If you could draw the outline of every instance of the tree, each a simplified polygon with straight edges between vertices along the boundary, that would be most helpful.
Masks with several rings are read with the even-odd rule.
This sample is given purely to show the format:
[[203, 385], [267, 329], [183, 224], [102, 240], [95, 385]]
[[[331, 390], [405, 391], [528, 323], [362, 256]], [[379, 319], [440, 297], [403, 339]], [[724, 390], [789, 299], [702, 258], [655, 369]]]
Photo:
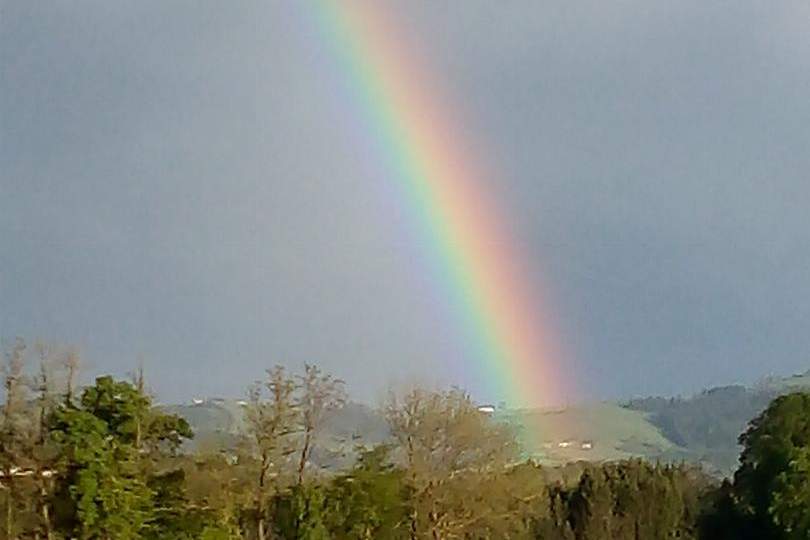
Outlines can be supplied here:
[[65, 403], [72, 404], [74, 396], [76, 381], [81, 365], [81, 361], [78, 352], [72, 347], [68, 352], [64, 360], [63, 366], [66, 372], [65, 381]]
[[754, 540], [758, 538], [749, 525], [750, 517], [743, 514], [734, 492], [734, 485], [726, 478], [716, 489], [709, 490], [702, 498], [702, 510], [696, 521], [696, 525], [699, 532], [699, 538], [709, 540]]
[[558, 485], [551, 489], [548, 494], [547, 502], [548, 506], [540, 516], [534, 520], [533, 532], [535, 537], [539, 540], [575, 540], [575, 536], [571, 527], [569, 511], [569, 494], [563, 487]]
[[299, 454], [297, 473], [297, 485], [303, 485], [305, 470], [311, 457], [319, 431], [322, 426], [326, 414], [344, 405], [346, 400], [343, 381], [323, 372], [315, 365], [305, 364], [305, 370], [303, 375], [299, 376], [299, 394], [296, 405], [300, 415], [301, 429], [303, 438]]
[[255, 487], [255, 506], [257, 533], [259, 540], [264, 540], [267, 532], [266, 518], [268, 493], [271, 476], [278, 473], [278, 468], [294, 450], [290, 436], [297, 431], [298, 414], [295, 401], [296, 384], [294, 380], [288, 376], [281, 365], [267, 371], [267, 381], [253, 385], [249, 391], [249, 401], [246, 414], [247, 427], [258, 456], [258, 472]]
[[208, 508], [204, 508], [191, 504], [188, 497], [186, 487], [186, 473], [184, 469], [176, 468], [148, 477], [148, 485], [153, 494], [154, 517], [149, 526], [145, 538], [152, 540], [162, 540], [168, 538], [175, 540], [196, 540], [200, 538], [204, 538], [207, 533], [210, 537], [215, 531], [228, 531], [218, 520], [218, 516]]
[[407, 494], [403, 482], [404, 476], [403, 471], [392, 464], [390, 459], [391, 447], [387, 445], [381, 445], [371, 449], [360, 449], [358, 461], [351, 471], [336, 477], [329, 488], [327, 517], [329, 529], [334, 539], [355, 539], [366, 540], [377, 539], [394, 540], [407, 537], [407, 532], [402, 524], [406, 522], [407, 512]]
[[0, 485], [5, 493], [5, 516], [3, 528], [7, 539], [16, 538], [19, 533], [15, 517], [23, 497], [23, 483], [29, 483], [19, 473], [30, 468], [31, 464], [30, 460], [33, 440], [36, 427], [32, 419], [28, 405], [29, 397], [28, 381], [24, 372], [26, 345], [24, 341], [18, 338], [3, 354], [2, 372], [5, 401], [2, 407], [2, 417], [0, 421], [0, 471], [2, 475]]
[[610, 540], [613, 528], [613, 494], [606, 480], [603, 469], [586, 470], [576, 490], [572, 495], [569, 507], [570, 519], [573, 530], [577, 538], [584, 538], [596, 540]]
[[31, 454], [31, 458], [33, 465], [33, 478], [36, 483], [36, 503], [40, 520], [39, 529], [45, 539], [53, 540], [53, 527], [51, 507], [51, 500], [54, 488], [54, 481], [53, 474], [58, 456], [57, 450], [52, 443], [49, 436], [49, 419], [60, 402], [60, 398], [56, 384], [55, 361], [54, 363], [55, 348], [42, 342], [37, 342], [35, 346], [39, 362], [39, 372], [34, 379], [34, 389], [36, 393], [36, 435]]
[[239, 455], [237, 462], [231, 456], [221, 453], [198, 453], [183, 458], [184, 484], [190, 508], [205, 511], [207, 524], [201, 537], [213, 540], [236, 540], [244, 537], [255, 538], [252, 533], [255, 529], [255, 518], [249, 522], [246, 517], [252, 518], [255, 510], [255, 468], [248, 457]]
[[282, 538], [293, 540], [327, 540], [331, 537], [325, 523], [327, 510], [326, 499], [326, 490], [324, 486], [316, 483], [295, 484], [275, 497], [276, 531]]
[[783, 528], [788, 538], [793, 539], [807, 539], [810, 535], [810, 480], [810, 448], [804, 447], [795, 450], [786, 469], [779, 474], [775, 482], [776, 488], [770, 510], [776, 524]]
[[[437, 538], [463, 536], [464, 531], [479, 523], [489, 515], [486, 491], [481, 489], [490, 474], [503, 472], [517, 457], [518, 447], [511, 429], [480, 412], [467, 394], [457, 389], [432, 393], [416, 388], [401, 398], [392, 394], [386, 403], [384, 412], [403, 459], [406, 473], [405, 483], [410, 493], [409, 534], [412, 539], [424, 537]], [[464, 504], [461, 493], [480, 495], [479, 505]]]
[[[57, 475], [57, 497], [61, 502], [56, 516], [63, 532], [85, 538], [140, 538], [157, 522], [158, 527], [171, 522], [166, 518], [179, 509], [166, 509], [167, 502], [182, 502], [184, 498], [171, 490], [171, 477], [155, 471], [153, 461], [157, 456], [148, 449], [159, 450], [162, 443], [173, 449], [185, 438], [192, 436], [188, 424], [178, 417], [164, 414], [152, 408], [151, 399], [138, 387], [123, 381], [117, 381], [109, 376], [97, 377], [94, 385], [85, 389], [77, 403], [64, 402], [51, 413], [49, 429], [51, 442], [58, 448]], [[156, 509], [156, 495], [163, 496], [157, 502], [164, 505]]]
[[807, 481], [807, 475], [810, 469], [810, 393], [798, 392], [776, 398], [761, 415], [751, 422], [750, 427], [739, 439], [744, 448], [740, 458], [741, 465], [735, 475], [734, 491], [741, 508], [742, 514], [750, 520], [749, 529], [760, 538], [807, 538], [810, 534], [810, 485]]
[[137, 473], [134, 448], [116, 437], [104, 421], [90, 412], [76, 408], [62, 407], [53, 414], [51, 436], [60, 449], [57, 496], [60, 502], [57, 511], [58, 524], [64, 534], [84, 539], [97, 538], [139, 538], [150, 518], [151, 492]]
[[131, 445], [137, 449], [140, 435], [139, 430], [142, 419], [146, 417], [151, 406], [151, 400], [128, 381], [117, 381], [110, 376], [102, 376], [96, 378], [94, 385], [85, 389], [81, 396], [80, 402], [82, 410], [86, 411], [105, 423], [106, 427], [116, 438], [121, 443]]

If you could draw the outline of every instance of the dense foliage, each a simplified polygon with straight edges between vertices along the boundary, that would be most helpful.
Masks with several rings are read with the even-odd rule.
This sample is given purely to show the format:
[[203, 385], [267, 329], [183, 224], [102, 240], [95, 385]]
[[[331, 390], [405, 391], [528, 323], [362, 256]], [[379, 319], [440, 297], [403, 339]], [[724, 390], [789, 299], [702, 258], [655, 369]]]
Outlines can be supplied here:
[[457, 389], [435, 392], [420, 390], [390, 396], [382, 410], [392, 435], [384, 445], [352, 448], [353, 440], [342, 441], [345, 451], [357, 458], [342, 472], [327, 471], [315, 465], [311, 456], [337, 447], [325, 444], [322, 426], [328, 412], [344, 405], [343, 382], [308, 365], [302, 374], [293, 376], [280, 367], [269, 370], [265, 379], [250, 388], [245, 405], [246, 435], [235, 448], [185, 453], [183, 443], [193, 436], [186, 420], [154, 407], [141, 373], [128, 382], [104, 376], [80, 390], [75, 390], [76, 357], [39, 347], [40, 371], [32, 377], [25, 368], [32, 354], [19, 341], [4, 354], [4, 400], [0, 422], [0, 539], [201, 539], [205, 540], [334, 539], [481, 539], [492, 538], [575, 540], [702, 539], [746, 538], [790, 540], [810, 537], [810, 395], [798, 393], [776, 399], [739, 439], [743, 450], [735, 478], [718, 485], [696, 468], [684, 465], [655, 464], [639, 460], [549, 468], [521, 460], [513, 430], [477, 409], [467, 394]]

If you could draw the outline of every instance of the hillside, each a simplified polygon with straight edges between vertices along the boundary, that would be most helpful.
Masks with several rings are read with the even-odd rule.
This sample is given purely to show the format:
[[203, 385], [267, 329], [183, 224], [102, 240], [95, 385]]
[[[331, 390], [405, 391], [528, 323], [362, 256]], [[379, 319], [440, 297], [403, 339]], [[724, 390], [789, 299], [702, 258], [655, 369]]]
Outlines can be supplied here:
[[[736, 439], [749, 422], [777, 395], [800, 389], [810, 388], [810, 372], [785, 378], [770, 378], [753, 387], [731, 386], [713, 388], [687, 398], [650, 397], [622, 403], [594, 403], [554, 409], [523, 409], [498, 411], [495, 416], [514, 425], [521, 438], [526, 454], [539, 462], [556, 465], [574, 461], [608, 461], [632, 457], [643, 457], [654, 460], [685, 461], [702, 464], [708, 471], [720, 475], [728, 474], [735, 468], [739, 449]], [[338, 467], [349, 463], [356, 445], [371, 446], [385, 441], [389, 435], [385, 420], [371, 407], [353, 402], [328, 418], [321, 437], [321, 453], [314, 458], [323, 466]], [[192, 448], [213, 450], [233, 447], [245, 432], [243, 406], [236, 400], [210, 399], [198, 404], [166, 406], [165, 410], [182, 416], [188, 420], [196, 434]]]
[[513, 411], [504, 415], [519, 428], [527, 454], [542, 463], [559, 464], [578, 460], [595, 461], [605, 461], [640, 456], [659, 456], [670, 450], [674, 446], [657, 428], [648, 421], [645, 413], [628, 409], [612, 403], [597, 403], [558, 409], [541, 409]]
[[[384, 442], [388, 437], [388, 427], [383, 418], [372, 408], [356, 402], [349, 402], [341, 409], [332, 413], [327, 419], [320, 437], [320, 451], [312, 457], [323, 466], [338, 467], [346, 464], [351, 460], [355, 446], [360, 445], [372, 446]], [[184, 417], [190, 424], [195, 434], [194, 439], [188, 443], [188, 449], [200, 451], [217, 451], [234, 447], [246, 433], [243, 402], [216, 398], [189, 405], [170, 405], [162, 407], [164, 411]]]

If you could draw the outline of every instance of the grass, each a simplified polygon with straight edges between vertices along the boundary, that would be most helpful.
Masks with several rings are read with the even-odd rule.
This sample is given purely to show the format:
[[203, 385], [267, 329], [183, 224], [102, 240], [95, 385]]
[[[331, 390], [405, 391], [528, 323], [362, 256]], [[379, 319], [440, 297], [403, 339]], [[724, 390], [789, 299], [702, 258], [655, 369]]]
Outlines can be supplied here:
[[558, 464], [581, 460], [594, 461], [604, 461], [641, 456], [656, 457], [672, 451], [675, 445], [661, 434], [660, 430], [650, 423], [644, 413], [627, 409], [612, 403], [596, 403], [559, 409], [541, 409], [512, 411], [505, 414], [506, 419], [518, 427], [528, 455], [541, 463]]

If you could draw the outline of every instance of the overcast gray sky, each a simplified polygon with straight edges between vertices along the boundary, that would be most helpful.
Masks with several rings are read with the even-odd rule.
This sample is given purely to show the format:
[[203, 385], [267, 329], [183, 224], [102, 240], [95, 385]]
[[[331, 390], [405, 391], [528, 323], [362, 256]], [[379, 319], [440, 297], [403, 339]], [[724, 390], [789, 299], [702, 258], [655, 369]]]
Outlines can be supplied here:
[[[80, 345], [92, 372], [126, 373], [143, 354], [155, 390], [163, 400], [187, 399], [193, 395], [237, 395], [270, 364], [315, 362], [345, 378], [356, 397], [371, 399], [390, 382], [417, 379], [464, 385], [483, 398], [489, 386], [463, 367], [461, 331], [439, 314], [441, 297], [426, 275], [408, 227], [408, 212], [381, 187], [386, 171], [361, 153], [362, 140], [344, 94], [336, 90], [340, 68], [298, 2], [18, 1], [0, 1], [0, 335], [38, 337]], [[583, 391], [570, 399], [692, 392], [708, 385], [753, 381], [762, 375], [810, 369], [810, 4], [803, 1], [493, 0], [387, 2], [400, 31], [424, 53], [461, 113], [459, 133], [477, 139], [497, 174], [486, 187], [508, 212], [531, 273], [544, 277], [566, 358], [560, 360]]]

